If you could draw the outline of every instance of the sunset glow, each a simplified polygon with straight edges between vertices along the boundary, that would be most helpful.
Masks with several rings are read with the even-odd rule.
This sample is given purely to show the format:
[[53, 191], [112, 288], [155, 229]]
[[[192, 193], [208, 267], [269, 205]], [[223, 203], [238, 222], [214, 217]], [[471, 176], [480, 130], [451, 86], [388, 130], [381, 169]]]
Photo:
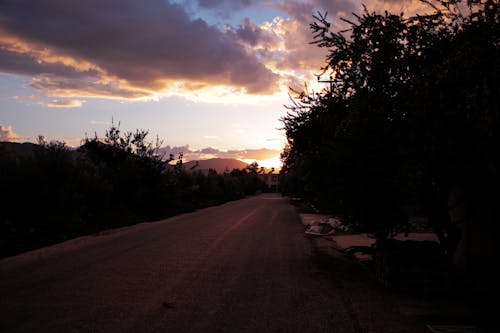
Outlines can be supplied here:
[[254, 162], [254, 161], [258, 163], [260, 167], [265, 167], [263, 168], [269, 169], [274, 168], [276, 172], [280, 170], [281, 166], [281, 164], [280, 155], [276, 155], [275, 157], [269, 159], [261, 160], [242, 160], [246, 163], [250, 163]]
[[[38, 135], [76, 145], [87, 134], [103, 135], [112, 119], [120, 123], [122, 130], [149, 129], [152, 137], [157, 135], [170, 150], [187, 154], [213, 148], [213, 153], [202, 156], [220, 157], [229, 156], [245, 160], [255, 160], [265, 167], [280, 167], [279, 154], [285, 145], [279, 119], [286, 113], [285, 105], [289, 105], [289, 88], [301, 91], [306, 85], [310, 91], [320, 91], [326, 87], [318, 83], [316, 76], [324, 62], [325, 50], [310, 44], [312, 37], [309, 27], [314, 13], [327, 11], [335, 27], [343, 27], [338, 18], [363, 9], [357, 1], [327, 2], [317, 0], [303, 1], [204, 1], [192, 0], [176, 1], [150, 0], [141, 2], [124, 1], [118, 6], [98, 0], [82, 2], [48, 0], [43, 2], [31, 0], [21, 3], [11, 0], [4, 0], [0, 9], [0, 124], [3, 132], [1, 140], [34, 141]], [[371, 0], [366, 3], [368, 9], [386, 8], [398, 12], [404, 10], [409, 14], [423, 8], [419, 1], [402, 2]], [[249, 150], [257, 151], [265, 149], [273, 153], [249, 158], [233, 153]]]

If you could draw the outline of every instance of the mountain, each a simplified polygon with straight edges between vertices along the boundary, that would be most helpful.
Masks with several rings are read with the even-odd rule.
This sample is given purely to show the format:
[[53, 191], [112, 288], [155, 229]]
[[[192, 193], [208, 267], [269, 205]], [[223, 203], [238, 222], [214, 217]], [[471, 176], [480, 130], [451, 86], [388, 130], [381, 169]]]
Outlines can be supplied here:
[[34, 149], [38, 146], [38, 145], [31, 143], [26, 143], [4, 142], [0, 142], [0, 149], [2, 149], [5, 151], [11, 152], [19, 156], [27, 156], [33, 154]]
[[[14, 155], [20, 157], [33, 157], [35, 152], [37, 148], [41, 147], [37, 144], [26, 142], [22, 143], [10, 142], [0, 142], [0, 154], [5, 154]], [[70, 154], [71, 158], [75, 159], [79, 158], [82, 154], [76, 148], [70, 147], [65, 147], [65, 150]]]
[[[206, 173], [210, 168], [221, 174], [226, 170], [232, 171], [234, 169], [242, 169], [246, 168], [248, 164], [236, 159], [226, 158], [214, 158], [210, 159], [194, 161], [190, 161], [183, 164], [185, 171], [202, 171]], [[0, 142], [0, 152], [11, 152], [19, 156], [28, 156], [33, 154], [33, 152], [38, 145], [31, 143]], [[79, 154], [76, 150], [70, 148], [70, 152], [75, 156]]]
[[234, 169], [243, 169], [247, 167], [247, 163], [245, 163], [239, 160], [233, 159], [213, 158], [211, 159], [194, 161], [190, 161], [183, 164], [185, 170], [190, 171], [205, 171], [209, 169], [214, 169], [218, 173], [222, 173], [226, 170], [230, 171]]

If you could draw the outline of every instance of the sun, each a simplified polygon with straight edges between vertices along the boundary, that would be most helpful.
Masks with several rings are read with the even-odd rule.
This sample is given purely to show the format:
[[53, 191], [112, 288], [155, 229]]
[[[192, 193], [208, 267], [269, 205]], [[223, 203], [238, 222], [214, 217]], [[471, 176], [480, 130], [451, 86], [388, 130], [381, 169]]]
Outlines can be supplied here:
[[281, 168], [281, 164], [280, 155], [277, 155], [269, 159], [263, 160], [259, 160], [255, 161], [259, 164], [259, 166], [263, 167], [267, 169], [275, 168], [276, 171], [279, 171]]

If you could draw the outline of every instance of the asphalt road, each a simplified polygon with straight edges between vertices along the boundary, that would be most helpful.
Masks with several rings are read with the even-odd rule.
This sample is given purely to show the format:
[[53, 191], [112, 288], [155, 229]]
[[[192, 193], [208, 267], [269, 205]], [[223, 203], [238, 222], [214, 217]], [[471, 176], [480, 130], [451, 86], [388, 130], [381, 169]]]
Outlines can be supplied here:
[[387, 300], [360, 276], [361, 269], [340, 259], [325, 263], [317, 254], [312, 241], [305, 237], [295, 209], [281, 196], [265, 194], [152, 223], [147, 223], [82, 238], [0, 261], [0, 332], [391, 332], [411, 332], [411, 327], [401, 321]]

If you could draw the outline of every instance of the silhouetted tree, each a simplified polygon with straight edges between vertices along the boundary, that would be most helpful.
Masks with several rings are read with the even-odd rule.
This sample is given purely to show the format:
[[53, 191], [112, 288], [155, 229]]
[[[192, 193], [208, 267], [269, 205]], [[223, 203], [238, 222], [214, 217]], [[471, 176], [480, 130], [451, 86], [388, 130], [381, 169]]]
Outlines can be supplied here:
[[446, 238], [457, 234], [447, 215], [447, 195], [452, 188], [468, 189], [475, 187], [474, 193], [483, 192], [491, 193], [498, 182], [498, 140], [499, 49], [499, 1], [467, 1], [468, 13], [458, 10], [461, 1], [435, 1], [434, 13], [406, 18], [402, 15], [370, 13], [365, 9], [361, 15], [354, 14], [355, 20], [343, 20], [351, 26], [344, 32], [332, 32], [325, 15], [318, 14], [311, 26], [316, 44], [329, 50], [323, 73], [331, 73], [333, 80], [331, 88], [320, 93], [301, 92], [282, 119], [289, 144], [283, 153], [284, 189], [306, 196], [319, 205], [342, 213], [345, 221], [382, 239], [404, 226], [411, 207], [419, 207], [428, 214], [430, 221], [451, 255], [454, 243]]
[[[9, 190], [0, 191], [2, 210], [0, 217], [0, 257], [11, 255], [85, 234], [148, 220], [153, 220], [237, 199], [254, 194], [265, 187], [257, 174], [246, 170], [235, 170], [221, 174], [212, 169], [206, 175], [199, 171], [189, 172], [184, 169], [182, 153], [174, 164], [173, 154], [166, 160], [157, 152], [161, 141], [151, 142], [147, 139], [148, 131], [123, 132], [113, 123], [103, 138], [86, 138], [77, 150], [68, 148], [64, 142], [48, 142], [43, 136], [39, 137], [38, 145], [30, 144], [29, 154], [21, 154], [8, 148], [18, 144], [0, 144], [0, 188]], [[26, 209], [18, 209], [22, 205]]]
[[126, 132], [122, 134], [120, 128], [113, 123], [106, 132], [105, 137], [101, 140], [96, 136], [92, 138], [86, 138], [79, 150], [81, 152], [102, 170], [109, 182], [113, 188], [112, 200], [114, 206], [119, 207], [118, 211], [122, 212], [130, 220], [153, 219], [165, 214], [164, 201], [168, 195], [163, 173], [166, 163], [158, 153], [161, 142], [157, 139], [155, 143], [147, 140], [148, 130], [137, 130], [133, 132]]
[[257, 162], [255, 161], [251, 163], [246, 167], [246, 170], [252, 174], [256, 174], [259, 173], [259, 166]]

